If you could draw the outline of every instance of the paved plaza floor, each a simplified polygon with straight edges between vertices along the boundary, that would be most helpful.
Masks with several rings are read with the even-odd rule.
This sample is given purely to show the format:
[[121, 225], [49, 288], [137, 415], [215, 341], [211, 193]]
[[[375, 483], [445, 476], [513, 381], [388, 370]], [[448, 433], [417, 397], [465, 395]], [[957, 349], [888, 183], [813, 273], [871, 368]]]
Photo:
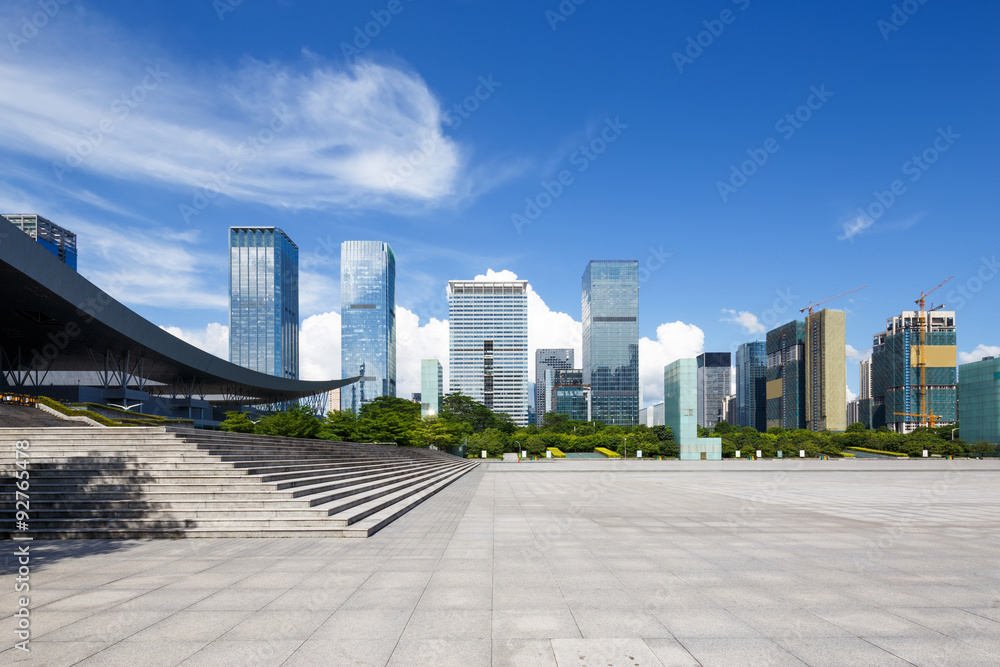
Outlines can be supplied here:
[[567, 461], [483, 465], [370, 539], [240, 539], [31, 542], [31, 653], [11, 649], [15, 640], [14, 541], [3, 544], [0, 635], [4, 638], [0, 664], [75, 665], [320, 665], [642, 667], [653, 665], [999, 665], [1000, 657], [1000, 463], [972, 461], [738, 461], [716, 463]]

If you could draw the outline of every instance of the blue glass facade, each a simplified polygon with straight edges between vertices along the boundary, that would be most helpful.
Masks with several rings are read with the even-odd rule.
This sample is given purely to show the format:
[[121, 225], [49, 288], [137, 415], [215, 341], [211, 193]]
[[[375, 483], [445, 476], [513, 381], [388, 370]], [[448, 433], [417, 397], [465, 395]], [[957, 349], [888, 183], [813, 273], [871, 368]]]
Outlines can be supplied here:
[[232, 227], [229, 232], [230, 260], [230, 361], [243, 367], [276, 376], [297, 379], [299, 362], [298, 275], [298, 248], [282, 230], [274, 227]]
[[591, 387], [592, 419], [611, 425], [635, 426], [638, 422], [639, 402], [638, 340], [638, 262], [634, 260], [606, 260], [590, 262], [582, 278], [582, 322], [583, 382]]
[[739, 345], [735, 360], [736, 374], [736, 425], [743, 427], [749, 426], [762, 432], [766, 431], [766, 367], [767, 363], [766, 346], [765, 341], [756, 341]]
[[341, 409], [355, 412], [378, 396], [396, 397], [395, 257], [388, 243], [376, 241], [344, 241], [341, 248], [341, 373], [343, 379], [358, 376], [370, 378], [343, 388], [341, 395]]

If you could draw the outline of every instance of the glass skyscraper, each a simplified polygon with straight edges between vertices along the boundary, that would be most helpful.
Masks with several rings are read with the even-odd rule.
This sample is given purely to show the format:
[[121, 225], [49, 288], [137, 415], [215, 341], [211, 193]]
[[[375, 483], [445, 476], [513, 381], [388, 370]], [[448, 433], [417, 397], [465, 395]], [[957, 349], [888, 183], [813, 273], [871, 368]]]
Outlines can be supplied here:
[[596, 260], [590, 262], [582, 278], [582, 321], [583, 383], [591, 387], [592, 419], [611, 425], [633, 426], [637, 424], [639, 407], [638, 332], [638, 262], [634, 260]]
[[298, 248], [281, 229], [273, 227], [231, 227], [229, 231], [230, 261], [230, 361], [243, 367], [276, 376], [297, 379], [299, 363], [298, 276]]
[[344, 241], [341, 248], [341, 366], [343, 379], [358, 376], [369, 378], [343, 388], [341, 395], [341, 409], [358, 412], [362, 406], [379, 396], [396, 397], [395, 257], [391, 248], [387, 243], [375, 241]]
[[459, 392], [483, 404], [491, 410], [508, 414], [518, 426], [528, 426], [528, 360], [527, 281], [450, 281], [448, 290], [449, 300], [449, 383], [451, 392]]
[[731, 391], [731, 355], [728, 351], [723, 353], [704, 353], [697, 356], [697, 399], [698, 405], [697, 416], [698, 426], [711, 429], [720, 421], [724, 419], [725, 403]]
[[443, 369], [438, 359], [422, 359], [421, 364], [421, 416], [436, 416], [440, 409], [440, 404], [443, 397]]
[[764, 341], [755, 341], [742, 344], [737, 348], [735, 360], [736, 384], [736, 421], [734, 425], [754, 428], [762, 432], [766, 431], [766, 368], [767, 364], [766, 345]]
[[555, 370], [572, 369], [574, 365], [574, 350], [567, 348], [558, 349], [537, 349], [535, 355], [535, 403], [536, 425], [541, 426], [546, 412], [552, 411], [552, 395], [555, 379]]

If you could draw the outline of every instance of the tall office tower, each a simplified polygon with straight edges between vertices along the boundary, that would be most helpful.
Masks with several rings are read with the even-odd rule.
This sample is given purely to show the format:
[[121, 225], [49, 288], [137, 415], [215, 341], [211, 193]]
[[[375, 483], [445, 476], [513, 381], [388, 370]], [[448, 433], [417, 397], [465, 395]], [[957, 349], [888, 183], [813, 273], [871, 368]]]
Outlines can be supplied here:
[[650, 410], [648, 407], [639, 409], [638, 418], [638, 425], [652, 426]]
[[721, 438], [697, 438], [697, 372], [698, 368], [696, 359], [679, 359], [664, 367], [664, 417], [665, 425], [671, 428], [675, 441], [679, 448], [679, 459], [684, 460], [721, 460]]
[[380, 396], [396, 397], [395, 257], [389, 244], [377, 241], [344, 241], [341, 247], [341, 368], [342, 379], [359, 376], [368, 378], [344, 387], [341, 397], [343, 410], [360, 411], [363, 406]]
[[806, 429], [817, 432], [846, 430], [846, 314], [842, 311], [824, 309], [805, 317], [805, 370], [806, 380], [805, 413]]
[[536, 425], [541, 426], [545, 413], [551, 410], [549, 398], [552, 394], [554, 375], [553, 371], [563, 369], [572, 369], [574, 365], [574, 349], [538, 349], [535, 353], [535, 403]]
[[754, 428], [762, 432], [766, 431], [766, 402], [767, 398], [766, 387], [766, 375], [767, 363], [766, 346], [764, 340], [741, 344], [737, 349], [735, 358], [736, 392], [735, 425]]
[[653, 413], [652, 418], [653, 425], [665, 425], [664, 402], [661, 402], [653, 405], [652, 408]]
[[39, 215], [33, 214], [0, 214], [0, 216], [6, 219], [44, 247], [72, 269], [77, 271], [77, 239], [76, 234], [69, 231]]
[[723, 420], [724, 406], [724, 401], [731, 391], [731, 355], [728, 351], [724, 353], [704, 353], [697, 356], [697, 399], [698, 403], [697, 422], [701, 427], [712, 429], [718, 421]]
[[888, 319], [885, 331], [874, 335], [873, 340], [871, 393], [872, 397], [872, 428], [884, 426], [898, 433], [907, 433], [928, 422], [929, 418], [918, 415], [933, 415], [939, 426], [956, 422], [956, 402], [957, 398], [956, 371], [957, 357], [955, 311], [926, 311], [922, 323], [919, 311], [903, 311], [899, 316]]
[[860, 405], [860, 399], [858, 399], [846, 402], [846, 420], [849, 425], [860, 421], [859, 407]]
[[559, 369], [547, 371], [553, 376], [553, 387], [549, 396], [551, 411], [561, 415], [566, 415], [570, 420], [591, 421], [590, 388], [583, 384], [583, 374], [582, 369]]
[[865, 360], [860, 362], [860, 383], [859, 408], [858, 421], [863, 424], [866, 428], [871, 428], [872, 424], [871, 405], [872, 407], [871, 394], [871, 360]]
[[423, 359], [421, 363], [421, 416], [436, 416], [440, 409], [440, 403], [443, 397], [443, 367], [437, 359]]
[[518, 426], [527, 426], [528, 419], [527, 281], [456, 281], [449, 281], [449, 332], [450, 390], [472, 398], [494, 411], [508, 414]]
[[736, 396], [733, 394], [725, 397], [723, 404], [723, 410], [722, 419], [732, 426], [734, 420], [738, 418], [736, 408]]
[[582, 277], [582, 315], [583, 383], [591, 387], [592, 418], [608, 425], [635, 426], [638, 420], [639, 400], [638, 343], [638, 262], [634, 260], [590, 261]]
[[960, 437], [970, 443], [985, 441], [995, 445], [1000, 445], [1000, 358], [986, 357], [980, 361], [962, 365], [959, 369], [958, 396], [960, 408]]
[[801, 321], [793, 321], [769, 331], [766, 335], [767, 366], [766, 371], [766, 428], [780, 427], [788, 429], [805, 428], [805, 323]]
[[293, 379], [298, 378], [299, 356], [298, 281], [298, 248], [281, 229], [274, 227], [231, 227], [229, 231], [230, 261], [230, 319], [230, 361], [241, 366], [272, 375]]
[[341, 388], [331, 389], [328, 393], [327, 408], [327, 412], [339, 411], [341, 407]]

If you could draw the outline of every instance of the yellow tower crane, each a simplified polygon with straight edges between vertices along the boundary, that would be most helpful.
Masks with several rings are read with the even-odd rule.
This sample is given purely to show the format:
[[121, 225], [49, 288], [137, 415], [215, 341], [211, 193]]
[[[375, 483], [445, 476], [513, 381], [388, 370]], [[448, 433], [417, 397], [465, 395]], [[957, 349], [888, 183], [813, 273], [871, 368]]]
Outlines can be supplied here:
[[[906, 416], [928, 417], [926, 424], [922, 422], [917, 425], [933, 427], [936, 416], [927, 414], [926, 358], [926, 335], [930, 328], [930, 320], [927, 316], [926, 303], [926, 297], [955, 277], [953, 275], [940, 283], [929, 291], [922, 292], [919, 298], [914, 302], [918, 307], [919, 343], [917, 357], [917, 365], [919, 372], [919, 381], [918, 390], [920, 395], [919, 406], [919, 414], [894, 413]], [[933, 311], [942, 308], [944, 304], [930, 309]]]

